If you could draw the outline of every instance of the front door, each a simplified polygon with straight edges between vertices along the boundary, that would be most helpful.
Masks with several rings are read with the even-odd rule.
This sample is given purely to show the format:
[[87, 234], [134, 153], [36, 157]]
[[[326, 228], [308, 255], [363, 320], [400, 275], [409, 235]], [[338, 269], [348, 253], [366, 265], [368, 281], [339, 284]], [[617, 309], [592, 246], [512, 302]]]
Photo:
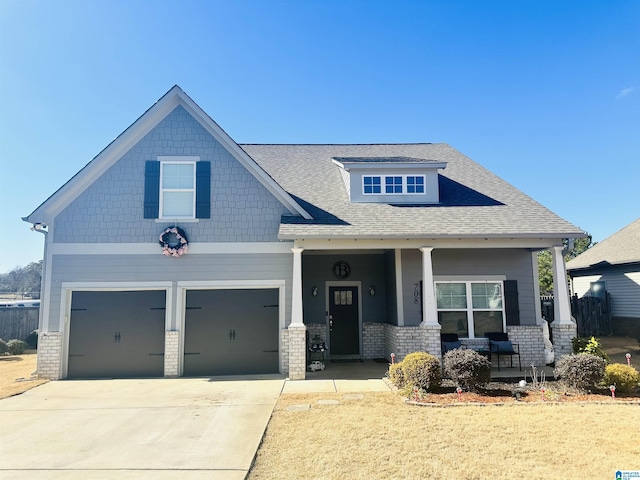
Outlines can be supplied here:
[[331, 355], [359, 355], [359, 332], [358, 289], [356, 286], [333, 286], [329, 288], [329, 316], [330, 338], [330, 351]]

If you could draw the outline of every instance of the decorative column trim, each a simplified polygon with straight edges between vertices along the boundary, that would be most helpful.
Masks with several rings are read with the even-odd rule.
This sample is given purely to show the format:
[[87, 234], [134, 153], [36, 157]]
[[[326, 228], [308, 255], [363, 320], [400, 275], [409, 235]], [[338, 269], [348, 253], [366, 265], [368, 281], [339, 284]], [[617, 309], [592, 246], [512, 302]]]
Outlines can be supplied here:
[[293, 266], [292, 289], [292, 301], [291, 322], [290, 326], [299, 327], [304, 326], [303, 319], [302, 286], [302, 266], [301, 255], [304, 248], [296, 247], [290, 249], [293, 253]]
[[423, 289], [423, 300], [422, 298], [423, 316], [421, 326], [439, 325], [438, 321], [437, 312], [432, 261], [432, 255], [433, 247], [420, 247], [420, 251], [422, 252], [422, 267]]
[[553, 265], [554, 299], [554, 324], [565, 324], [563, 325], [573, 324], [571, 317], [570, 303], [568, 285], [566, 278], [566, 270], [563, 252], [563, 246], [554, 246], [552, 251]]

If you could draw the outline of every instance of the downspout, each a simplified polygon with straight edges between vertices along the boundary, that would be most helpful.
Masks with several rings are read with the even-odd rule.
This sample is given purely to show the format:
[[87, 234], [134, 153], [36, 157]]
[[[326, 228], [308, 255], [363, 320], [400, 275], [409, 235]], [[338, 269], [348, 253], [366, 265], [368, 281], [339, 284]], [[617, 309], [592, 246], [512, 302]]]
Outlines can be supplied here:
[[47, 225], [40, 223], [34, 223], [30, 229], [31, 230], [40, 233], [44, 234], [44, 245], [43, 260], [41, 276], [40, 298], [39, 321], [38, 328], [40, 333], [42, 330], [43, 322], [44, 302], [45, 288], [46, 278], [47, 258], [48, 240], [48, 236]]

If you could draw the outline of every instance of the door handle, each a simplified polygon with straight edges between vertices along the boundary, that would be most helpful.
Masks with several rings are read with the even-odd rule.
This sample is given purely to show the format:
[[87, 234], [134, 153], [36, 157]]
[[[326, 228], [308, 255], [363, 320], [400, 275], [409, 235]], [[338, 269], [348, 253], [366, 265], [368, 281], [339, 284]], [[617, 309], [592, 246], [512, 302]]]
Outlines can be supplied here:
[[236, 334], [235, 329], [230, 329], [229, 333], [229, 337], [230, 341], [235, 341], [235, 338]]
[[121, 337], [121, 336], [120, 332], [116, 332], [114, 335], [114, 343], [120, 343]]

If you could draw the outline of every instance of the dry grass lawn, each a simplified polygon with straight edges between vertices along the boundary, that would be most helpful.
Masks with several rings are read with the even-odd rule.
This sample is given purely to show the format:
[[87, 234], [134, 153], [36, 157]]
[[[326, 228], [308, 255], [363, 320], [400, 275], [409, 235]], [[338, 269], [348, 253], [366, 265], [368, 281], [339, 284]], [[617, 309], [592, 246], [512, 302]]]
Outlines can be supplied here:
[[[551, 479], [599, 479], [614, 478], [617, 469], [640, 469], [640, 407], [638, 403], [616, 404], [573, 403], [563, 404], [521, 404], [476, 406], [430, 407], [406, 405], [401, 398], [391, 393], [365, 393], [363, 399], [355, 399], [339, 394], [282, 395], [275, 409], [248, 480], [281, 479], [413, 479], [448, 478], [495, 480], [520, 478]], [[287, 406], [310, 403], [311, 407], [308, 411], [287, 411]], [[340, 405], [318, 405], [319, 399], [337, 399]]]
[[37, 356], [35, 350], [29, 351], [22, 355], [0, 356], [0, 399], [5, 398], [22, 393], [34, 387], [47, 382], [49, 380], [32, 377], [31, 375], [36, 369]]

